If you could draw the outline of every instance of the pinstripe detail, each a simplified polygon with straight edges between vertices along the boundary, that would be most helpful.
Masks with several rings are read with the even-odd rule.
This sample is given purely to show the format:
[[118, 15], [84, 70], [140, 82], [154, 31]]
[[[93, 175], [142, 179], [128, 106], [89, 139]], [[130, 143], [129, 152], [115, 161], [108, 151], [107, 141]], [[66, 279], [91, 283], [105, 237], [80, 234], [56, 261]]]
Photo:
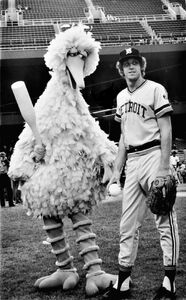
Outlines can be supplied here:
[[172, 265], [176, 265], [176, 235], [174, 225], [173, 219], [173, 215], [171, 211], [169, 214], [169, 218], [170, 228], [172, 240]]

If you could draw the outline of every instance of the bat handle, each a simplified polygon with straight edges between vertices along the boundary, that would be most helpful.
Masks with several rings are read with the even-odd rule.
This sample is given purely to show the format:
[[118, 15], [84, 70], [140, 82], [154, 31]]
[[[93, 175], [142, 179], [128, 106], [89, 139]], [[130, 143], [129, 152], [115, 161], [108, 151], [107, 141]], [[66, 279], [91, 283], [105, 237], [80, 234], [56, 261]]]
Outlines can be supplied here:
[[32, 125], [32, 131], [35, 138], [36, 144], [41, 146], [42, 144], [41, 136], [40, 135], [38, 131], [36, 123]]

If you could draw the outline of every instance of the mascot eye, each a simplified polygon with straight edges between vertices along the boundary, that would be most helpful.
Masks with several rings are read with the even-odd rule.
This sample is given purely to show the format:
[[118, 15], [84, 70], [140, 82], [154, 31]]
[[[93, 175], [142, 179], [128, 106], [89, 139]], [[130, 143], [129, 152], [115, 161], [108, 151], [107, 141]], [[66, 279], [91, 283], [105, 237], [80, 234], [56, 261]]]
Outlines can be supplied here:
[[70, 52], [66, 55], [69, 56], [74, 57], [78, 55], [78, 52], [72, 53]]
[[86, 58], [88, 55], [87, 51], [83, 50], [82, 51], [80, 50], [78, 51], [77, 49], [74, 48], [70, 49], [70, 50], [67, 54], [67, 56], [74, 57], [78, 55], [80, 55], [78, 56], [82, 59], [86, 59]]
[[84, 51], [80, 51], [80, 54], [85, 57], [89, 56], [88, 55], [87, 51], [83, 50]]
[[87, 58], [88, 54], [86, 51], [79, 51], [78, 53], [81, 59], [85, 60]]
[[79, 57], [83, 60], [87, 59], [85, 58], [87, 57], [81, 54], [79, 54]]

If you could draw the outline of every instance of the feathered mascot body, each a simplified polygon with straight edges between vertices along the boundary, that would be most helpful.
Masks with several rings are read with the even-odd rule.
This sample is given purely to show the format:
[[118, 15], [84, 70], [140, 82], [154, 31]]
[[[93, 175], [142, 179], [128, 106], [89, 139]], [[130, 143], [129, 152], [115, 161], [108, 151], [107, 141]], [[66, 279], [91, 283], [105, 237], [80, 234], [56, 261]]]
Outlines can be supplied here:
[[[52, 247], [52, 251], [57, 257], [56, 265], [59, 267], [55, 273], [41, 278], [36, 281], [35, 286], [41, 288], [63, 287], [63, 289], [70, 289], [75, 287], [79, 280], [77, 271], [73, 264], [73, 258], [70, 253], [63, 225], [63, 217], [71, 218], [75, 230], [80, 251], [85, 263], [84, 268], [87, 272], [86, 279], [86, 294], [92, 295], [107, 287], [111, 281], [115, 281], [115, 276], [105, 273], [101, 268], [101, 260], [98, 256], [98, 247], [95, 242], [96, 235], [91, 231], [91, 221], [87, 215], [96, 204], [104, 198], [104, 186], [101, 182], [109, 179], [109, 171], [115, 159], [117, 148], [114, 142], [110, 141], [89, 112], [88, 106], [83, 98], [79, 89], [84, 87], [84, 77], [94, 72], [98, 64], [100, 44], [93, 39], [90, 32], [86, 32], [84, 25], [78, 25], [58, 34], [51, 42], [44, 57], [46, 65], [52, 70], [50, 79], [45, 90], [38, 100], [34, 108], [36, 116], [38, 130], [43, 144], [38, 146], [30, 127], [26, 124], [16, 144], [10, 161], [9, 176], [14, 180], [22, 180], [21, 190], [24, 204], [30, 213], [37, 217], [42, 215], [44, 222], [44, 228], [48, 235], [48, 240]], [[104, 168], [104, 176], [101, 176], [101, 168]]]

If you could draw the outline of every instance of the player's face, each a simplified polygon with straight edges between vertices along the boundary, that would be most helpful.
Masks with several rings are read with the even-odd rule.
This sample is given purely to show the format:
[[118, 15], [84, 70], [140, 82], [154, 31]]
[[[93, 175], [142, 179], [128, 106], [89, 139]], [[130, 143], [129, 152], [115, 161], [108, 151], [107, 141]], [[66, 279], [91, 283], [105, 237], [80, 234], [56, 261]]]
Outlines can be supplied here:
[[131, 58], [123, 62], [123, 71], [126, 79], [130, 80], [131, 81], [136, 81], [141, 75], [141, 67], [139, 61], [133, 58]]

